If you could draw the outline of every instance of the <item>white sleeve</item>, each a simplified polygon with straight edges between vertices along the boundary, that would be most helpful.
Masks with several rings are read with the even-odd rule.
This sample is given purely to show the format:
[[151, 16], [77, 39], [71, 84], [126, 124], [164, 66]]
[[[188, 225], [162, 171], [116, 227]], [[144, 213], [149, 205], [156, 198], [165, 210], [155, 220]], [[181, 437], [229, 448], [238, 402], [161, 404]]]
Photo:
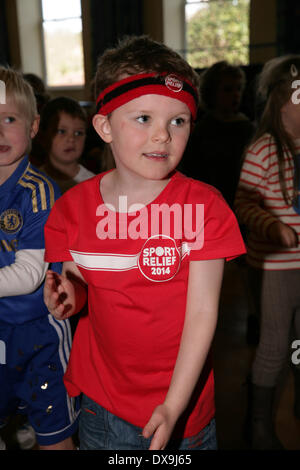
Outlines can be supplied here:
[[44, 279], [49, 264], [44, 261], [44, 249], [25, 249], [16, 252], [15, 261], [13, 264], [0, 268], [0, 297], [23, 295], [29, 294], [37, 289]]

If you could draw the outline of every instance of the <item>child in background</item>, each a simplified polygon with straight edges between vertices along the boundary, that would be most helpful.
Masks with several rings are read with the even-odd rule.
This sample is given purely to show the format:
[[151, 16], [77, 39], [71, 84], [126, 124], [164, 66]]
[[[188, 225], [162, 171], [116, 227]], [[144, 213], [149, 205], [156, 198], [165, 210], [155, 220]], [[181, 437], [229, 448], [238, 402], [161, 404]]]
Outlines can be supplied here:
[[239, 178], [243, 154], [246, 146], [253, 136], [254, 126], [245, 114], [240, 112], [241, 102], [246, 82], [245, 74], [241, 68], [230, 64], [225, 61], [215, 63], [200, 75], [200, 93], [202, 105], [202, 113], [192, 133], [190, 141], [182, 161], [182, 171], [187, 175], [212, 185], [220, 191], [228, 204], [233, 207], [234, 198]]
[[[89, 314], [79, 320], [65, 382], [71, 396], [83, 395], [80, 423], [80, 449], [216, 449], [216, 443], [213, 371], [209, 352], [216, 325], [224, 259], [237, 256], [244, 252], [244, 246], [235, 217], [216, 189], [186, 177], [176, 170], [189, 137], [192, 121], [196, 118], [198, 98], [198, 76], [182, 57], [167, 47], [143, 36], [125, 39], [116, 48], [106, 51], [98, 63], [96, 82], [98, 111], [92, 122], [100, 137], [111, 146], [117, 167], [76, 186], [55, 203], [45, 229], [47, 261], [64, 261], [62, 276], [48, 273], [43, 296], [50, 312], [59, 320], [76, 313], [88, 299]], [[155, 219], [157, 207], [165, 211], [170, 223]], [[204, 222], [197, 210], [204, 205]], [[194, 232], [187, 227], [193, 222]]]
[[0, 78], [6, 85], [6, 102], [0, 105], [0, 231], [1, 239], [0, 262], [0, 330], [1, 352], [0, 375], [0, 427], [4, 427], [9, 417], [18, 411], [26, 414], [36, 434], [40, 449], [74, 449], [72, 435], [76, 431], [78, 410], [74, 409], [74, 400], [68, 397], [62, 379], [70, 353], [70, 329], [68, 321], [57, 322], [49, 313], [43, 301], [43, 284], [48, 265], [44, 260], [44, 225], [55, 200], [60, 194], [57, 186], [29, 163], [28, 158], [32, 139], [38, 131], [39, 117], [37, 113], [36, 101], [31, 87], [17, 71], [0, 67]]
[[66, 97], [59, 97], [48, 102], [45, 106], [41, 115], [40, 131], [36, 138], [42, 148], [47, 161], [39, 168], [55, 180], [63, 193], [78, 183], [95, 175], [80, 163], [84, 149], [86, 137], [86, 130], [87, 122], [85, 113], [77, 101]]
[[[300, 339], [300, 320], [299, 316], [300, 296], [300, 258], [299, 241], [300, 213], [299, 198], [300, 106], [293, 99], [296, 91], [292, 83], [300, 78], [300, 55], [275, 58], [265, 64], [258, 83], [258, 95], [266, 103], [253, 141], [247, 151], [241, 173], [235, 204], [238, 219], [245, 225], [248, 231], [247, 239], [248, 247], [247, 259], [254, 281], [260, 279], [260, 292], [255, 292], [255, 297], [260, 299], [260, 315], [261, 319], [260, 338], [252, 370], [250, 397], [251, 401], [250, 406], [252, 425], [252, 444], [255, 449], [279, 449], [283, 447], [275, 432], [273, 420], [274, 410], [274, 398], [280, 375], [288, 357], [292, 356], [290, 332], [296, 333], [296, 338]], [[296, 393], [295, 414], [300, 419], [300, 370], [294, 366]]]
[[39, 115], [41, 115], [43, 109], [46, 104], [50, 99], [50, 96], [47, 94], [45, 85], [43, 81], [38, 75], [31, 73], [25, 73], [24, 75], [23, 73], [23, 78], [30, 84], [33, 90], [36, 99], [37, 105], [37, 110]]

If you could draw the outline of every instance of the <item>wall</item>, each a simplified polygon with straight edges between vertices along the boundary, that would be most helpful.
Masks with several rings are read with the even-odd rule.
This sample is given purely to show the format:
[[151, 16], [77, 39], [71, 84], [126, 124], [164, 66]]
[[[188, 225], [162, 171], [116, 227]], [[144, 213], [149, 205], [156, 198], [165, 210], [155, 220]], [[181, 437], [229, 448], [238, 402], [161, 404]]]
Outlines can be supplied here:
[[164, 37], [163, 36], [164, 23], [163, 14], [163, 5], [162, 0], [143, 0], [143, 26], [144, 34], [148, 35], [153, 39], [157, 41], [163, 41]]
[[44, 76], [43, 55], [42, 45], [41, 22], [40, 0], [16, 0], [16, 5], [18, 22], [18, 26], [20, 46], [20, 53], [22, 68], [23, 73], [34, 73], [42, 77]]
[[251, 64], [261, 64], [276, 56], [278, 52], [277, 35], [277, 0], [251, 0], [250, 17], [250, 57], [249, 59]]
[[166, 44], [176, 50], [177, 52], [182, 53], [185, 49], [185, 30], [184, 7], [184, 0], [163, 0], [163, 39]]

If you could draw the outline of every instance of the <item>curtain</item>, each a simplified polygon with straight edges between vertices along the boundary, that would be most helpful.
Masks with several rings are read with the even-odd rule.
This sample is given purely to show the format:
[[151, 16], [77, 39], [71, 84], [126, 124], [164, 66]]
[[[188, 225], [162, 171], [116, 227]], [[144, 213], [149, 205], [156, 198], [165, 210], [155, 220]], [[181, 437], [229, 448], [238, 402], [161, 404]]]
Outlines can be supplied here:
[[94, 70], [96, 66], [98, 56], [102, 54], [105, 49], [115, 45], [118, 39], [126, 35], [138, 35], [142, 34], [143, 28], [143, 2], [139, 0], [90, 0], [92, 47], [92, 58]]

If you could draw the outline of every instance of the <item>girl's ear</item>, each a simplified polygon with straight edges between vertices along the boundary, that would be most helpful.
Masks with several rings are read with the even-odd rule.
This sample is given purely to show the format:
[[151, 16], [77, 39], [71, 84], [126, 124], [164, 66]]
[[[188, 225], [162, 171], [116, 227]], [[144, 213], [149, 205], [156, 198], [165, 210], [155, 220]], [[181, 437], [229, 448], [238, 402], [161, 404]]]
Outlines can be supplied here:
[[107, 143], [112, 143], [111, 126], [108, 117], [100, 114], [96, 114], [93, 118], [92, 122], [95, 129], [98, 134], [102, 139], [103, 141]]

